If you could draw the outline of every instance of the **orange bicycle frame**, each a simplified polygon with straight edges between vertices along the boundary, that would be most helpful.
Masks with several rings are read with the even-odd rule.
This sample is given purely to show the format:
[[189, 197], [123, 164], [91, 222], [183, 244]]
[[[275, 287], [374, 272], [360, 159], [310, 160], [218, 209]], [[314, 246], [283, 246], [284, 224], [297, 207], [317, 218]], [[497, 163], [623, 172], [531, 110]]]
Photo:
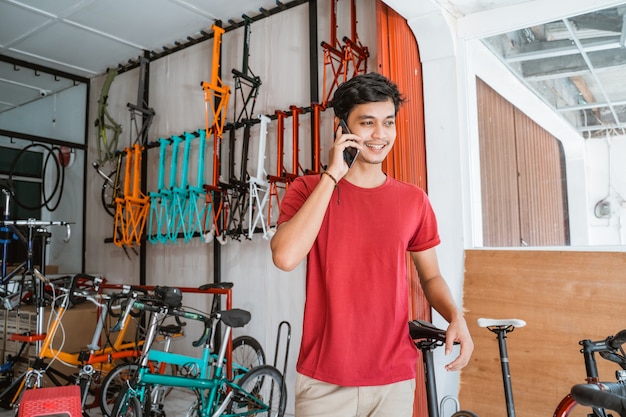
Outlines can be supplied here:
[[143, 194], [140, 189], [141, 177], [141, 166], [142, 148], [139, 144], [135, 144], [132, 148], [126, 148], [126, 160], [124, 184], [124, 197], [116, 199], [115, 227], [114, 234], [114, 243], [118, 246], [131, 245], [134, 243], [141, 244], [141, 240], [144, 230], [150, 204], [149, 197]]

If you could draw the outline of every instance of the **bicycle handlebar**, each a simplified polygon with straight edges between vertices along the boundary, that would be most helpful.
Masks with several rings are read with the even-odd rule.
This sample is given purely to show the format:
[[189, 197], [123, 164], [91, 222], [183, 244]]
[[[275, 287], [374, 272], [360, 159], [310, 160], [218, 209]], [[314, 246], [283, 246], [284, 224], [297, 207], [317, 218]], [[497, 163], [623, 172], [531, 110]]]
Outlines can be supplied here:
[[[99, 289], [103, 279], [102, 278], [80, 273], [75, 275], [72, 279], [68, 295], [70, 301], [74, 306], [87, 300], [88, 300], [100, 306], [100, 303], [94, 298], [100, 294]], [[79, 289], [79, 284], [82, 285], [87, 284], [95, 289], [92, 290], [88, 289]]]
[[116, 323], [111, 327], [110, 332], [116, 332], [121, 331], [124, 327], [126, 319], [131, 312], [134, 306], [134, 302], [137, 298], [137, 292], [133, 291], [125, 294], [123, 293], [118, 295], [116, 299], [127, 298], [126, 305], [124, 312], [116, 316], [118, 319]]
[[[105, 297], [99, 292], [100, 285], [104, 280], [100, 277], [96, 277], [85, 274], [77, 274], [71, 278], [69, 289], [61, 287], [57, 288], [66, 293], [69, 300], [74, 306], [87, 300], [100, 307], [104, 307], [106, 305], [98, 301], [98, 298]], [[50, 279], [35, 268], [33, 271], [33, 276], [45, 284], [55, 286], [55, 279]], [[88, 281], [91, 281], [91, 286], [95, 290], [77, 289], [79, 282], [83, 284]], [[63, 280], [69, 278], [69, 276], [58, 279]]]
[[[210, 324], [215, 317], [214, 315], [208, 316], [200, 313], [185, 311], [180, 306], [172, 305], [172, 301], [177, 304], [176, 295], [180, 294], [180, 290], [171, 291], [168, 287], [162, 287], [157, 291], [155, 291], [156, 297], [149, 297], [145, 295], [140, 299], [138, 299], [138, 292], [134, 291], [126, 294], [121, 294], [117, 296], [120, 298], [125, 297], [129, 298], [124, 312], [120, 314], [117, 322], [111, 329], [111, 331], [118, 331], [122, 330], [127, 317], [135, 309], [156, 313], [160, 313], [174, 317], [179, 325], [184, 326], [185, 324], [180, 321], [181, 317], [189, 320], [202, 321], [204, 325], [203, 335], [196, 341], [192, 342], [193, 347], [197, 347], [206, 343], [211, 333], [211, 328]], [[174, 294], [174, 300], [172, 300], [172, 294]]]
[[618, 412], [621, 417], [626, 417], [626, 384], [618, 382], [602, 382], [597, 384], [582, 384], [574, 385], [571, 390], [571, 396], [581, 405], [593, 407], [610, 409]]
[[[115, 318], [119, 318], [121, 313], [119, 314], [114, 312], [113, 304], [120, 300], [128, 299], [131, 293], [140, 294], [147, 296], [148, 292], [146, 289], [137, 287], [129, 286], [124, 286], [122, 292], [119, 292], [110, 294], [108, 309], [111, 316]], [[124, 309], [128, 308], [130, 309], [128, 314], [135, 318], [140, 317], [141, 313], [137, 313], [132, 311], [132, 303], [131, 306], [125, 306]], [[124, 306], [123, 301], [120, 305]]]
[[615, 335], [609, 338], [608, 342], [609, 346], [615, 349], [619, 349], [625, 342], [626, 344], [626, 330], [621, 330]]
[[210, 336], [211, 332], [211, 324], [214, 318], [218, 318], [216, 314], [209, 316], [200, 313], [187, 311], [183, 310], [179, 307], [172, 309], [162, 304], [162, 302], [157, 302], [155, 305], [139, 301], [135, 301], [131, 303], [132, 308], [154, 312], [160, 312], [175, 317], [178, 322], [180, 317], [186, 319], [204, 322], [204, 329], [202, 334], [198, 340], [192, 342], [192, 346], [197, 347], [204, 345]]
[[578, 343], [583, 347], [581, 351], [584, 355], [594, 355], [592, 354], [597, 353], [603, 358], [619, 365], [621, 368], [626, 370], [626, 356], [621, 346], [626, 342], [626, 330], [621, 330], [614, 335], [606, 337], [605, 339], [594, 341], [587, 339], [582, 340]]

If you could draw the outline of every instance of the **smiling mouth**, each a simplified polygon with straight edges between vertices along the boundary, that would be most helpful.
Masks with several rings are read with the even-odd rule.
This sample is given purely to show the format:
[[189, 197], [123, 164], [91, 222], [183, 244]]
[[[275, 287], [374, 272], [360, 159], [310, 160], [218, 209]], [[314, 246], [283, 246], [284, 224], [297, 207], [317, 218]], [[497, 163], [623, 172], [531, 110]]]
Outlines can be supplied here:
[[366, 146], [371, 149], [376, 150], [381, 150], [387, 145], [382, 144], [378, 145], [367, 144]]

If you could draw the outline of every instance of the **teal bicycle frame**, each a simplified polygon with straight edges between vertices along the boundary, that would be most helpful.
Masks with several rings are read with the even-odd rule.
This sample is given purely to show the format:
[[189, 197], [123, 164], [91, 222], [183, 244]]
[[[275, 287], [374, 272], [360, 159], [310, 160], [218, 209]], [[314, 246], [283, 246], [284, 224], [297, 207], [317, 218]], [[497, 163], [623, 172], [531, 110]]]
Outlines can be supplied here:
[[165, 163], [167, 156], [167, 148], [171, 141], [165, 138], [159, 138], [159, 166], [157, 187], [158, 191], [148, 193], [150, 200], [150, 211], [147, 238], [149, 242], [154, 244], [159, 243], [165, 243], [167, 239], [170, 220], [170, 209], [171, 193], [165, 189], [164, 181], [165, 173]]
[[[265, 403], [258, 392], [248, 392], [242, 386], [247, 377], [258, 376], [263, 380], [269, 373], [278, 372], [274, 368], [266, 365], [255, 368], [247, 373], [237, 372], [231, 381], [225, 373], [225, 355], [228, 343], [233, 327], [243, 327], [250, 319], [250, 313], [237, 309], [218, 312], [208, 317], [202, 314], [152, 306], [135, 301], [129, 303], [128, 312], [132, 307], [152, 311], [141, 359], [139, 370], [126, 391], [121, 393], [122, 397], [116, 401], [116, 415], [129, 415], [127, 408], [134, 397], [142, 407], [141, 415], [148, 413], [147, 406], [152, 393], [151, 386], [167, 386], [191, 389], [197, 396], [197, 402], [192, 405], [188, 412], [201, 417], [216, 417], [257, 415], [260, 413], [272, 411], [271, 404], [275, 400], [273, 390], [269, 396], [269, 403]], [[151, 349], [152, 343], [157, 333], [159, 324], [166, 315], [174, 315], [187, 319], [205, 322], [205, 330], [202, 337], [192, 344], [196, 347], [203, 346], [201, 358]], [[187, 371], [187, 376], [151, 373], [147, 364], [151, 362], [175, 364]], [[225, 332], [218, 355], [211, 353], [215, 335], [220, 320], [225, 324]], [[283, 386], [282, 375], [277, 381], [280, 391], [278, 400], [279, 408], [284, 410]], [[244, 410], [228, 414], [224, 413], [233, 401]], [[233, 364], [237, 369], [245, 370], [245, 368]], [[254, 385], [253, 391], [257, 389], [258, 385]]]
[[[197, 391], [207, 391], [207, 395], [198, 395], [198, 407], [201, 416], [238, 416], [245, 415], [249, 413], [223, 414], [229, 403], [228, 397], [243, 389], [234, 382], [226, 379], [224, 369], [222, 356], [215, 361], [214, 355], [210, 353], [210, 349], [205, 346], [201, 359], [169, 352], [151, 350], [148, 354], [148, 359], [152, 361], [171, 363], [185, 368], [194, 367], [200, 370], [200, 374], [196, 377], [178, 376], [151, 373], [147, 367], [140, 368], [137, 381], [140, 386], [153, 385], [180, 387]], [[267, 411], [268, 407], [255, 397], [251, 396], [246, 400], [256, 402], [255, 412]], [[212, 410], [217, 406], [216, 410], [209, 415], [207, 411]], [[214, 374], [210, 377], [209, 370], [214, 369]], [[231, 389], [224, 390], [225, 386]], [[225, 392], [230, 392], [226, 397]], [[210, 362], [213, 366], [207, 366]]]

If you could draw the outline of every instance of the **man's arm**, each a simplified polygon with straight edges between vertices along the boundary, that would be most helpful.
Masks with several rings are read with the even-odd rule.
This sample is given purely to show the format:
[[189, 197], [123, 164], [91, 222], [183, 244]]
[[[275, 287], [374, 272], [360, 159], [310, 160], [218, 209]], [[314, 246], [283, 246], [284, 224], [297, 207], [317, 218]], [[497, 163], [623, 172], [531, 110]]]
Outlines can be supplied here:
[[299, 210], [290, 220], [279, 225], [270, 243], [273, 262], [279, 268], [286, 271], [291, 271], [307, 256], [318, 234], [335, 185], [334, 181], [327, 175], [322, 175], [321, 180]]
[[336, 138], [329, 152], [330, 163], [326, 171], [331, 175], [322, 175], [320, 181], [303, 205], [293, 217], [279, 226], [270, 243], [273, 261], [278, 268], [287, 271], [293, 270], [308, 254], [318, 234], [334, 189], [336, 185], [335, 181], [339, 181], [347, 173], [348, 168], [343, 159], [343, 150], [347, 145], [347, 138], [354, 135], [347, 135], [339, 133], [340, 129], [336, 134]]
[[429, 304], [445, 319], [449, 322], [446, 337], [446, 355], [452, 352], [453, 342], [460, 342], [460, 355], [450, 363], [446, 365], [446, 369], [451, 371], [460, 369], [467, 365], [473, 351], [473, 343], [465, 320], [462, 313], [457, 307], [447, 284], [440, 273], [435, 247], [427, 250], [419, 252], [411, 252], [411, 256], [416, 267], [422, 288]]

